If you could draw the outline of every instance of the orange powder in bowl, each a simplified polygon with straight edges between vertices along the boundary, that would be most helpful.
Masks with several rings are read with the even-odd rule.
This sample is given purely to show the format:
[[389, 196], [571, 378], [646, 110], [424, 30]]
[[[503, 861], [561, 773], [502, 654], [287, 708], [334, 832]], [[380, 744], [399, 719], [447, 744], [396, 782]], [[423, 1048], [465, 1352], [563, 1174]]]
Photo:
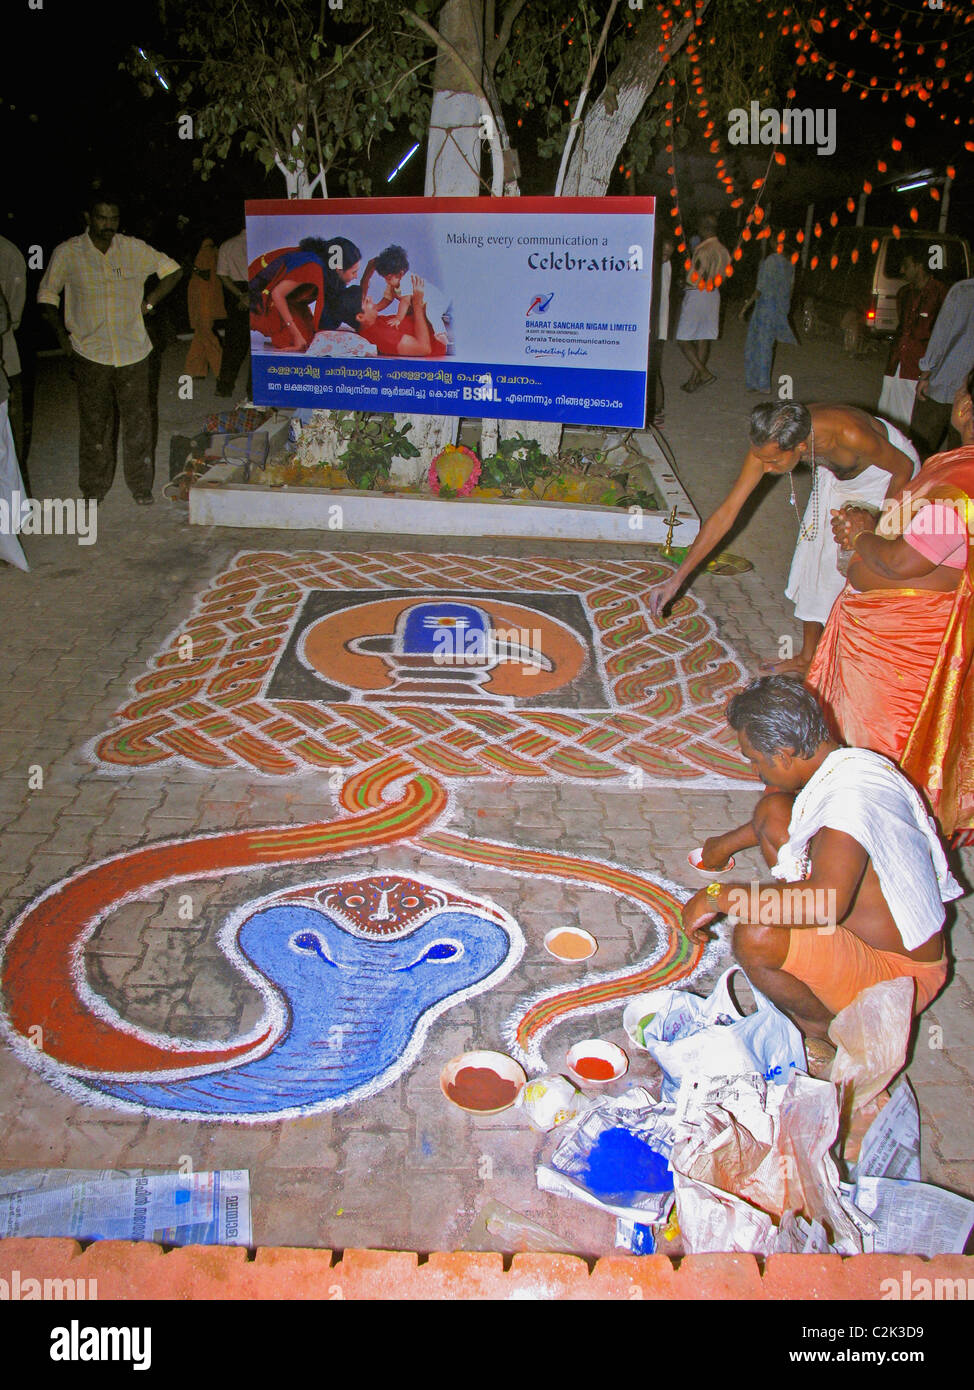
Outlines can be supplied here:
[[549, 950], [563, 959], [572, 960], [584, 959], [593, 953], [590, 943], [582, 937], [572, 932], [562, 931], [550, 939], [547, 943]]
[[611, 1062], [603, 1058], [591, 1056], [584, 1056], [575, 1062], [573, 1068], [578, 1075], [588, 1080], [610, 1080], [614, 1078], [616, 1073], [615, 1068]]

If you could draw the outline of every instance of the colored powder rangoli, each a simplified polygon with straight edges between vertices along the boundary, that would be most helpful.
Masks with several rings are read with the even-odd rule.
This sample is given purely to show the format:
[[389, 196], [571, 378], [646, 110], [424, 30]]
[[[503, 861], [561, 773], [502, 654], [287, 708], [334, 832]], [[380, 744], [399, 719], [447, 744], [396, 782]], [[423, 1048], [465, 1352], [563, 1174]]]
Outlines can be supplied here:
[[447, 1085], [447, 1092], [451, 1100], [466, 1108], [476, 1110], [493, 1110], [512, 1104], [517, 1094], [518, 1088], [516, 1082], [503, 1078], [491, 1069], [468, 1066], [460, 1069], [452, 1082]]
[[578, 1059], [573, 1065], [574, 1071], [581, 1077], [591, 1080], [611, 1080], [615, 1075], [615, 1068], [612, 1063], [603, 1058], [594, 1056], [586, 1056]]
[[549, 949], [556, 955], [563, 959], [572, 960], [586, 959], [592, 953], [592, 948], [589, 942], [580, 936], [570, 932], [560, 932], [548, 942]]

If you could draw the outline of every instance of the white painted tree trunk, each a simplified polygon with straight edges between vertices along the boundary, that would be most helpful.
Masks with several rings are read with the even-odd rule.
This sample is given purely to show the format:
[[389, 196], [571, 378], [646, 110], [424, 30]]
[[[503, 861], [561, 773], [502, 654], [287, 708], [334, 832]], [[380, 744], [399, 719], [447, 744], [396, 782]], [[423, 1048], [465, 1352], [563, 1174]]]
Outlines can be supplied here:
[[482, 100], [475, 94], [463, 91], [437, 90], [433, 96], [430, 120], [424, 196], [458, 196], [477, 197], [480, 190]]
[[[290, 164], [281, 157], [280, 153], [275, 151], [275, 164], [285, 179], [288, 200], [309, 199], [315, 196], [315, 187], [320, 188], [319, 197], [328, 198], [324, 172], [320, 171], [313, 181], [308, 179], [306, 167], [302, 159], [293, 159]], [[300, 144], [302, 128], [299, 127], [292, 132], [292, 144], [295, 148]]]
[[[659, 52], [661, 36], [659, 17], [655, 10], [646, 12], [602, 93], [590, 107], [579, 131], [562, 189], [564, 196], [600, 197], [605, 195], [620, 153], [647, 99], [656, 86], [665, 66], [664, 55]], [[693, 27], [692, 19], [675, 30], [669, 46], [670, 55], [682, 48]], [[711, 0], [704, 0], [696, 16], [701, 20]]]
[[[470, 82], [450, 55], [441, 51], [437, 60], [430, 120], [424, 192], [425, 196], [477, 197], [480, 192], [483, 105], [479, 95], [464, 89]], [[458, 438], [459, 418], [455, 416], [396, 414], [397, 427], [410, 423], [409, 439], [421, 451], [418, 459], [394, 459], [391, 472], [396, 481], [417, 482], [426, 477], [433, 457]], [[448, 0], [438, 18], [438, 31], [457, 51], [479, 79], [481, 63], [482, 7], [478, 0]]]

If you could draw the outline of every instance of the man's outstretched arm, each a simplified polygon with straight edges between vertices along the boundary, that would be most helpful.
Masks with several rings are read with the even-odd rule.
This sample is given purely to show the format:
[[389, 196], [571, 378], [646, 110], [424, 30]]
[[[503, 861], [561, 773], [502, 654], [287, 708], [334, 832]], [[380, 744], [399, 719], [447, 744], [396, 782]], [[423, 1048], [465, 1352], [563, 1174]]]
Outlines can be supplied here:
[[649, 606], [652, 616], [658, 617], [675, 596], [683, 582], [709, 555], [732, 527], [745, 501], [756, 488], [764, 473], [763, 465], [749, 453], [731, 490], [711, 515], [704, 520], [683, 562], [670, 579], [652, 588], [649, 595]]

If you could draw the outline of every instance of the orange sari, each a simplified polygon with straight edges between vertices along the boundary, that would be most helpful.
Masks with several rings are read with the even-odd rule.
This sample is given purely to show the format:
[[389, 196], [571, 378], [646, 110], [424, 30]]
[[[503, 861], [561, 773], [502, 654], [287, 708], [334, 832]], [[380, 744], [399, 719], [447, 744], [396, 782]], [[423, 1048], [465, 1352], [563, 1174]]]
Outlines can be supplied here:
[[915, 589], [872, 590], [860, 593], [847, 586], [834, 605], [808, 674], [807, 685], [818, 695], [845, 743], [889, 755], [925, 794], [945, 834], [974, 829], [974, 542], [974, 446], [931, 457], [917, 476], [892, 500], [892, 516], [879, 527], [880, 535], [899, 536], [911, 518], [909, 505], [897, 516], [896, 503], [923, 497], [966, 508], [968, 520], [968, 556], [959, 586], [953, 594]]
[[194, 330], [194, 336], [189, 348], [184, 368], [185, 373], [195, 378], [205, 378], [209, 367], [218, 378], [222, 360], [222, 345], [213, 327], [214, 321], [224, 319], [226, 315], [222, 284], [217, 274], [217, 245], [211, 238], [205, 238], [194, 262], [194, 269], [204, 273], [191, 275], [187, 289], [188, 308], [190, 325]]

